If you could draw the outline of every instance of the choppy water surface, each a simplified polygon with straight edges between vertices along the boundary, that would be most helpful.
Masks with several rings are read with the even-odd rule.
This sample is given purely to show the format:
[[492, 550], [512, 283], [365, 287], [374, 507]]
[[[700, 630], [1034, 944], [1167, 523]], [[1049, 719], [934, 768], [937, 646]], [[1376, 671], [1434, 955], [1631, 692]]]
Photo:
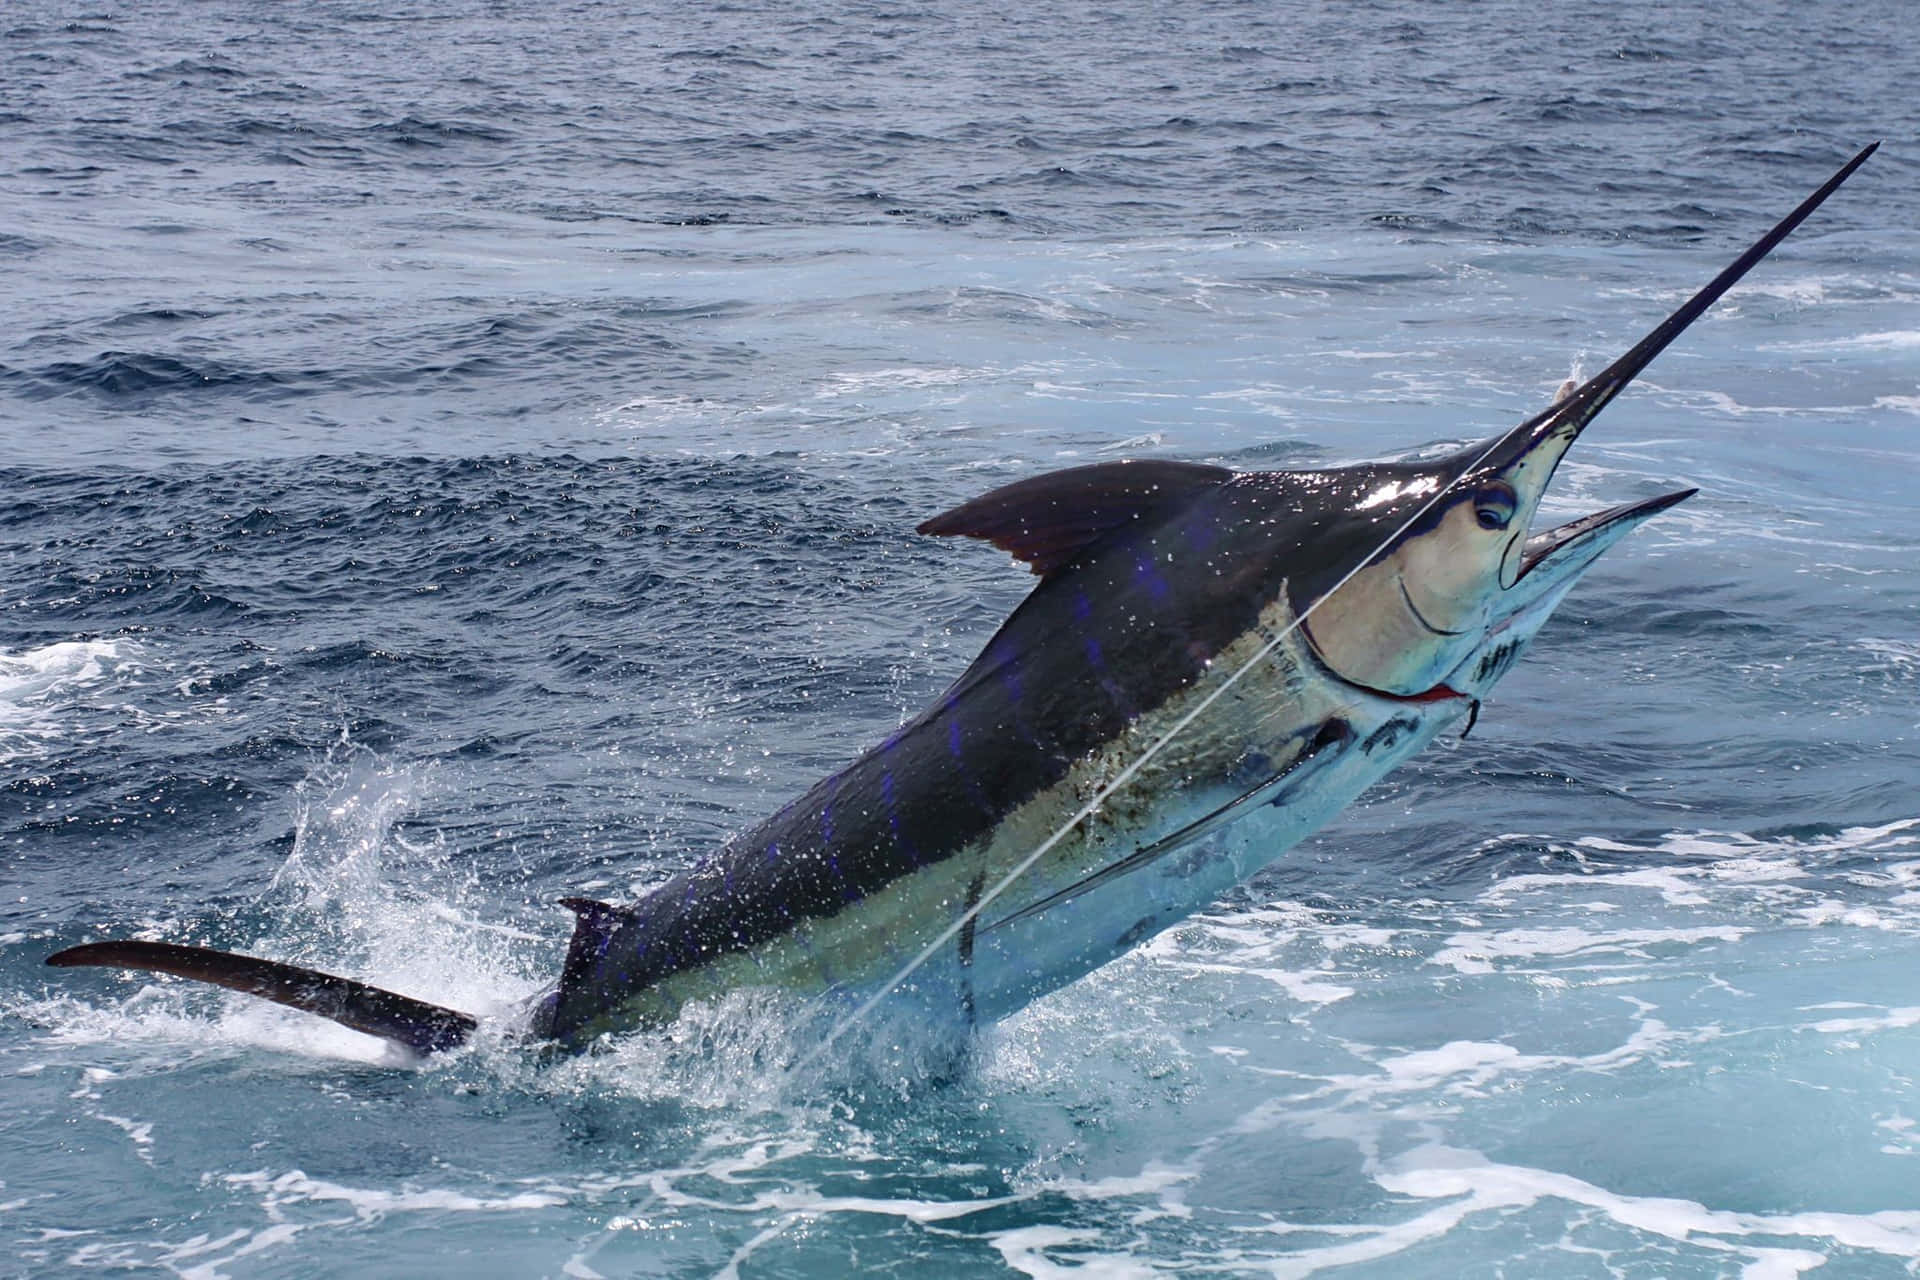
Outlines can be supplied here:
[[[1910, 1275], [1920, 1264], [1920, 568], [1920, 180], [1912, 14], [1874, 0], [1842, 7], [1419, 6], [687, 7], [10, 6], [0, 25], [0, 1240], [7, 1273], [665, 1275]], [[954, 676], [1028, 582], [992, 551], [915, 538], [919, 518], [1044, 467], [1133, 454], [1269, 466], [1344, 460], [1489, 435], [1614, 356], [1866, 140], [1888, 144], [1835, 200], [1608, 411], [1555, 482], [1553, 516], [1699, 484], [1703, 493], [1623, 545], [1574, 595], [1464, 743], [1442, 743], [1219, 908], [993, 1030], [957, 1065], [883, 1036], [796, 1075], [788, 1011], [754, 994], [583, 1060], [551, 1061], [496, 1040], [424, 1069], [347, 1030], [208, 990], [41, 966], [54, 949], [106, 934], [205, 942], [332, 968], [477, 1013], [502, 1013], [557, 971], [568, 894], [636, 895], [885, 734]]]

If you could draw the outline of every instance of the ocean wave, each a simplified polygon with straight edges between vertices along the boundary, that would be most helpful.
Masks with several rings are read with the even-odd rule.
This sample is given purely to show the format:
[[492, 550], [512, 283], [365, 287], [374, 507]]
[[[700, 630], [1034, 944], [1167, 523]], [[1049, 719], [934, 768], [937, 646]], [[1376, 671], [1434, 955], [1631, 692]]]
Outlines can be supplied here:
[[57, 361], [31, 368], [0, 366], [0, 384], [26, 400], [39, 400], [84, 393], [116, 400], [136, 400], [169, 393], [236, 390], [247, 396], [282, 394], [300, 381], [299, 376], [264, 370], [244, 370], [213, 359], [191, 359], [159, 353], [107, 351], [81, 361]]
[[33, 649], [0, 653], [0, 764], [35, 756], [49, 743], [56, 743], [74, 731], [71, 722], [74, 711], [92, 705], [99, 694], [122, 689], [140, 671], [140, 651], [131, 641], [117, 640], [63, 641]]
[[[508, 1038], [513, 1006], [558, 972], [572, 892], [626, 898], [684, 867], [936, 698], [1032, 583], [1001, 554], [913, 535], [919, 519], [1027, 473], [1139, 451], [1253, 467], [1312, 466], [1479, 438], [1540, 408], [1571, 362], [1599, 369], [1870, 136], [1919, 133], [1892, 0], [1751, 16], [1715, 7], [1460, 7], [1011, 7], [983, 24], [914, 3], [856, 10], [600, 6], [587, 22], [525, 4], [280, 10], [155, 4], [0, 24], [0, 121], [12, 146], [0, 390], [13, 410], [0, 472], [0, 876], [7, 1254], [24, 1271], [419, 1273], [467, 1256], [522, 1274], [1063, 1274], [1900, 1274], [1912, 1268], [1920, 922], [1910, 625], [1915, 167], [1889, 148], [1607, 412], [1558, 476], [1550, 510], [1576, 514], [1690, 482], [1707, 491], [1611, 555], [1570, 599], [1464, 741], [1438, 744], [1226, 902], [941, 1058], [877, 1034], [830, 1072], [793, 1072], [805, 1015], [752, 992], [577, 1057], [552, 1058]], [[235, 947], [336, 968], [488, 1016], [474, 1046], [425, 1069], [329, 1023], [187, 983], [45, 969], [47, 952], [109, 932]]]

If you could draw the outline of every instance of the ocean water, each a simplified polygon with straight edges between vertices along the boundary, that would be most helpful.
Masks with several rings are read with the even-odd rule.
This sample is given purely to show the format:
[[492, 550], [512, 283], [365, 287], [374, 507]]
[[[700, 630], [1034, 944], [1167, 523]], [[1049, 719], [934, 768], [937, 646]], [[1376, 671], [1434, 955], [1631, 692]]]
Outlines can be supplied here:
[[[22, 1], [0, 15], [0, 1272], [8, 1275], [996, 1276], [1912, 1276], [1920, 1265], [1920, 397], [1920, 27], [1907, 3], [1151, 5], [156, 4], [115, 9]], [[1031, 581], [991, 549], [916, 538], [914, 523], [991, 486], [1050, 467], [1135, 455], [1268, 467], [1363, 459], [1491, 435], [1622, 351], [1859, 147], [1879, 137], [1881, 153], [1601, 417], [1555, 480], [1550, 517], [1698, 484], [1702, 493], [1618, 547], [1572, 596], [1463, 741], [1440, 742], [1227, 901], [936, 1061], [882, 1035], [801, 1070], [791, 1010], [752, 992], [585, 1058], [553, 1060], [495, 1037], [427, 1066], [335, 1025], [188, 984], [42, 966], [61, 946], [129, 934], [267, 953], [496, 1016], [552, 979], [570, 923], [558, 897], [638, 895], [886, 734], [955, 676]]]

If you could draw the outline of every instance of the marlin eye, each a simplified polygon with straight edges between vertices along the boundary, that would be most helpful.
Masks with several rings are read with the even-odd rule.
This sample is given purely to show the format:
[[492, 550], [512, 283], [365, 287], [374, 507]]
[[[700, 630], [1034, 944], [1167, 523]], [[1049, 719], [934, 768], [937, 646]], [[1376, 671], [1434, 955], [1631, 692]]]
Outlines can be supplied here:
[[1510, 524], [1517, 510], [1518, 503], [1516, 494], [1512, 487], [1504, 482], [1494, 481], [1480, 487], [1473, 495], [1474, 514], [1480, 526], [1488, 530], [1503, 530]]

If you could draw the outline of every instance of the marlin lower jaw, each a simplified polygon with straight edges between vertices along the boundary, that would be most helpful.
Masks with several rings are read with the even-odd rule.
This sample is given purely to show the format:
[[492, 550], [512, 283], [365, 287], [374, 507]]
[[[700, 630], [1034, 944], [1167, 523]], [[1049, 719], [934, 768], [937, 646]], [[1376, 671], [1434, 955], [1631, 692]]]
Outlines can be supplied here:
[[1606, 551], [1639, 525], [1699, 492], [1691, 487], [1637, 503], [1614, 507], [1530, 536], [1525, 544], [1520, 575], [1503, 603], [1511, 613], [1532, 603], [1537, 597], [1569, 586]]
[[[1362, 791], [1463, 716], [1504, 674], [1570, 587], [1615, 541], [1692, 490], [1611, 509], [1520, 541], [1557, 462], [1581, 431], [1648, 363], [1765, 256], [1874, 152], [1870, 146], [1611, 366], [1502, 436], [1429, 464], [1383, 463], [1298, 473], [1246, 473], [1171, 461], [1096, 464], [1010, 484], [923, 523], [921, 533], [982, 538], [1027, 563], [1042, 580], [944, 697], [894, 736], [630, 907], [565, 898], [577, 921], [558, 986], [532, 1013], [530, 1033], [577, 1045], [601, 1031], [670, 1022], [688, 1002], [758, 985], [861, 1001], [854, 1019], [890, 999], [928, 1021], [966, 1029], [1012, 1012], [1206, 905], [1321, 827]], [[477, 1026], [469, 1015], [291, 964], [176, 944], [130, 940], [69, 947], [47, 963], [166, 972], [266, 998], [430, 1054], [464, 1042]], [[1201, 676], [1214, 662], [1232, 677], [1210, 688]]]
[[1648, 520], [1694, 495], [1697, 489], [1686, 489], [1637, 503], [1620, 505], [1530, 536], [1525, 545], [1521, 576], [1498, 602], [1502, 617], [1489, 628], [1484, 641], [1438, 687], [1469, 699], [1483, 698], [1513, 664], [1574, 584], [1614, 544]]

